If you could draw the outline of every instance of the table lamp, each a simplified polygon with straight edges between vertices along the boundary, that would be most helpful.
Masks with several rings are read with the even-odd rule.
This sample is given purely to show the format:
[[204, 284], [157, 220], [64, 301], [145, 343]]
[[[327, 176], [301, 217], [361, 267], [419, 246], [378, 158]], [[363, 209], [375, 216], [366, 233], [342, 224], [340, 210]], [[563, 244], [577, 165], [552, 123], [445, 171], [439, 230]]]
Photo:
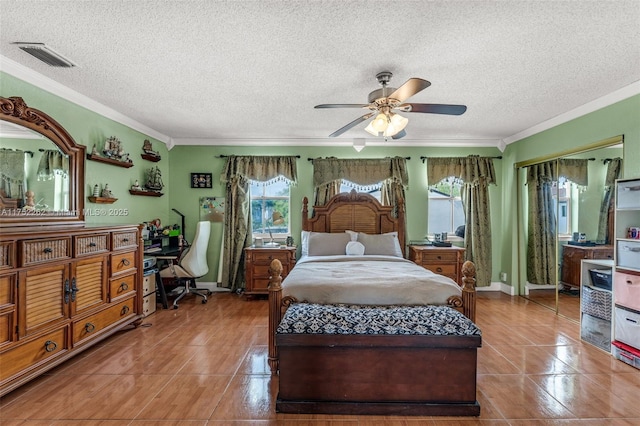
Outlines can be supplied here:
[[267, 229], [269, 233], [270, 237], [270, 242], [264, 244], [265, 247], [277, 247], [280, 245], [274, 241], [271, 228], [271, 227], [275, 225], [280, 225], [284, 223], [285, 222], [284, 218], [280, 212], [276, 211], [275, 210], [272, 214], [271, 219], [271, 224], [269, 227], [269, 222], [267, 222]]

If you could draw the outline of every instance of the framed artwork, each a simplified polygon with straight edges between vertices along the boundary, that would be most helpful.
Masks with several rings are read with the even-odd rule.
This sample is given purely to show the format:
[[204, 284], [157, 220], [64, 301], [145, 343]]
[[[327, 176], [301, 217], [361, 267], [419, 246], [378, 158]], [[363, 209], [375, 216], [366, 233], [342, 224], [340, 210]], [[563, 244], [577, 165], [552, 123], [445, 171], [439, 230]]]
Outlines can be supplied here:
[[212, 188], [212, 173], [191, 173], [191, 188]]
[[201, 197], [200, 200], [200, 220], [203, 221], [207, 220], [213, 222], [224, 222], [224, 216], [225, 202], [224, 197]]

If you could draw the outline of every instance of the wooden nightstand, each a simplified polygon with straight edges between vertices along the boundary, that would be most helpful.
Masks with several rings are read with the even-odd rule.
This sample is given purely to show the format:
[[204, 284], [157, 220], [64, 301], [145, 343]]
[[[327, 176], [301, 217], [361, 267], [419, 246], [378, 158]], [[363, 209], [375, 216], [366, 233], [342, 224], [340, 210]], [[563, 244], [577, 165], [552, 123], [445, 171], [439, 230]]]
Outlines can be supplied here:
[[245, 274], [246, 286], [244, 294], [249, 300], [257, 295], [268, 295], [269, 271], [269, 267], [272, 260], [277, 259], [283, 264], [282, 277], [285, 278], [296, 262], [296, 247], [276, 248], [270, 248], [250, 247], [245, 249]]
[[464, 262], [464, 257], [465, 249], [457, 246], [447, 247], [421, 246], [409, 245], [409, 259], [419, 265], [436, 273], [449, 277], [455, 281], [462, 286], [462, 276], [461, 269]]

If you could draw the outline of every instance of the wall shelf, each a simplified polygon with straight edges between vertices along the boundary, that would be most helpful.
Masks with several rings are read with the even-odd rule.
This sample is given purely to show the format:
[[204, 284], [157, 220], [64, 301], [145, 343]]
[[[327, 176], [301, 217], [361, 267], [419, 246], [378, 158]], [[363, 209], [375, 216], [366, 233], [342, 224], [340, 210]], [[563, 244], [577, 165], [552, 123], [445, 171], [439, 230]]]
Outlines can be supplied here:
[[146, 160], [154, 162], [157, 162], [161, 160], [161, 157], [157, 155], [147, 154], [141, 154], [141, 157]]
[[133, 166], [133, 162], [125, 162], [105, 157], [102, 157], [96, 154], [87, 154], [86, 157], [89, 160], [100, 162], [121, 167], [125, 168], [129, 168]]
[[129, 193], [132, 195], [148, 196], [159, 197], [165, 194], [162, 194], [164, 193], [153, 191], [147, 191], [131, 190], [130, 188]]
[[89, 196], [88, 198], [90, 202], [94, 203], [103, 204], [111, 204], [118, 200], [116, 199], [118, 198], [113, 198], [99, 197]]

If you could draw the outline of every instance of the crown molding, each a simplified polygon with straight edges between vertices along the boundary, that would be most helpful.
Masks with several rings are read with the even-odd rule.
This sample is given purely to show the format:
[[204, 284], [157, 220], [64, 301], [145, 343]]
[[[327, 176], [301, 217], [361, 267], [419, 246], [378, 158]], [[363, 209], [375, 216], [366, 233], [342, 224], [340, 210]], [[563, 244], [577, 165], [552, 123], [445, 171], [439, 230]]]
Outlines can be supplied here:
[[[271, 146], [326, 146], [329, 144], [333, 147], [340, 146], [353, 147], [353, 138], [345, 139], [314, 138], [300, 139], [272, 139], [266, 138], [244, 139], [220, 139], [198, 138], [174, 138], [172, 141], [172, 146]], [[382, 147], [500, 147], [501, 139], [433, 139], [429, 140], [421, 139], [410, 139], [404, 138], [400, 140], [389, 139], [388, 141], [378, 138], [365, 138], [365, 143], [367, 147], [375, 146]]]
[[0, 54], [0, 71], [4, 72], [73, 103], [133, 129], [158, 140], [166, 144], [170, 143], [170, 137], [147, 126], [82, 94], [4, 56]]
[[538, 124], [520, 132], [504, 139], [505, 146], [512, 143], [565, 123], [595, 111], [614, 104], [630, 97], [640, 94], [640, 80], [608, 94], [585, 104], [581, 106]]

